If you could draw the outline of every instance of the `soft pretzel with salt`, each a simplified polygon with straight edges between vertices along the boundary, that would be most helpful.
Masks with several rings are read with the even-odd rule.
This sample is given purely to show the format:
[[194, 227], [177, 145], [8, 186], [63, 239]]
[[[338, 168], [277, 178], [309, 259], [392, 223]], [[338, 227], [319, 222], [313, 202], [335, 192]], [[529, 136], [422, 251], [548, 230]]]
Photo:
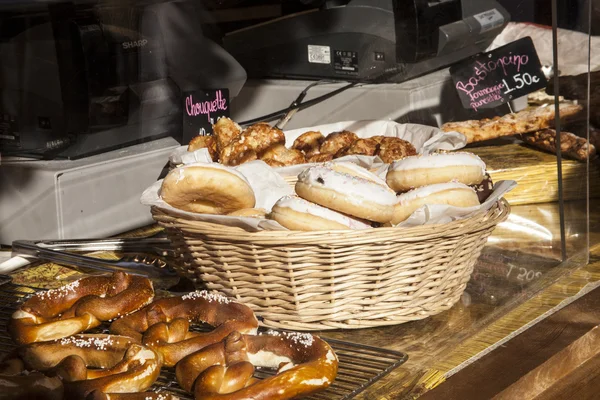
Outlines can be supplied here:
[[[211, 344], [219, 342], [233, 331], [239, 331], [245, 333], [256, 333], [258, 322], [252, 310], [248, 307], [217, 294], [212, 294], [205, 291], [196, 291], [180, 297], [163, 298], [134, 313], [112, 322], [110, 329], [112, 333], [131, 337], [154, 349], [162, 355], [166, 366], [173, 366], [184, 357]], [[190, 323], [200, 324], [205, 323], [216, 328], [210, 332], [189, 332]]]
[[25, 366], [23, 362], [16, 354], [12, 354], [4, 361], [0, 365], [0, 399], [23, 400], [62, 400], [64, 396], [63, 393], [63, 385], [59, 377], [49, 377], [39, 372], [30, 372], [25, 370]]
[[144, 277], [126, 274], [122, 272], [116, 272], [109, 276], [94, 276], [81, 279], [57, 289], [37, 293], [21, 305], [13, 314], [8, 327], [13, 340], [19, 344], [24, 344], [57, 339], [80, 333], [98, 326], [104, 321], [108, 321], [135, 311], [139, 309], [152, 301], [154, 296], [152, 282]]
[[150, 348], [135, 343], [131, 338], [120, 336], [100, 334], [96, 335], [77, 335], [52, 341], [34, 343], [18, 348], [17, 353], [28, 370], [35, 370], [60, 377], [63, 382], [65, 400], [75, 399], [79, 400], [84, 399], [95, 391], [106, 393], [131, 393], [142, 392], [151, 386], [159, 376], [161, 367], [161, 356]]
[[[225, 340], [207, 347], [182, 359], [176, 366], [176, 377], [181, 387], [188, 392], [193, 392], [196, 400], [236, 400], [241, 399], [264, 400], [283, 400], [303, 396], [328, 387], [337, 375], [338, 361], [334, 352], [326, 342], [310, 334], [271, 332], [264, 335], [244, 335], [237, 332], [231, 333]], [[263, 380], [257, 380], [253, 378], [254, 367], [263, 367], [278, 368], [278, 374]]]

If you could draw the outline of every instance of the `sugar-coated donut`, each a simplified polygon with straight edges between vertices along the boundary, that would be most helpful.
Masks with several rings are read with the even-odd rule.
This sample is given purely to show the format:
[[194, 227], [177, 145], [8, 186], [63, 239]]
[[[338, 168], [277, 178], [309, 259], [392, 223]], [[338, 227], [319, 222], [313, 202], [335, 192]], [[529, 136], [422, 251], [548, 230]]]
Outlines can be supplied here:
[[333, 161], [324, 165], [338, 172], [344, 173], [362, 178], [379, 184], [387, 187], [386, 181], [381, 178], [373, 173], [362, 167], [356, 164], [350, 162], [344, 161]]
[[391, 188], [397, 192], [402, 192], [423, 186], [440, 183], [455, 181], [469, 185], [478, 184], [483, 180], [486, 167], [485, 163], [477, 156], [471, 153], [463, 152], [454, 152], [456, 153], [433, 154], [425, 156], [415, 156], [407, 157], [392, 163], [389, 168], [386, 178], [387, 183]]
[[415, 211], [423, 205], [449, 205], [459, 207], [470, 207], [480, 205], [477, 194], [474, 189], [464, 184], [456, 182], [436, 184], [421, 187], [402, 194], [398, 196], [398, 202], [394, 209], [394, 215], [391, 224], [395, 225], [405, 220]]
[[291, 230], [309, 231], [326, 230], [369, 229], [371, 226], [355, 219], [310, 202], [299, 197], [295, 196], [285, 196], [277, 201], [271, 211], [270, 218], [278, 222], [283, 226]]
[[215, 163], [211, 164], [196, 165], [178, 168], [170, 171], [163, 181], [160, 194], [163, 200], [171, 206], [187, 211], [206, 214], [226, 214], [241, 209], [255, 207], [255, 195], [250, 185], [243, 175], [233, 169]]
[[298, 180], [295, 186], [296, 192], [300, 197], [320, 205], [360, 219], [385, 223], [391, 220], [396, 202], [396, 195], [389, 187], [357, 176], [337, 171], [327, 166], [315, 166], [305, 170], [298, 176]]

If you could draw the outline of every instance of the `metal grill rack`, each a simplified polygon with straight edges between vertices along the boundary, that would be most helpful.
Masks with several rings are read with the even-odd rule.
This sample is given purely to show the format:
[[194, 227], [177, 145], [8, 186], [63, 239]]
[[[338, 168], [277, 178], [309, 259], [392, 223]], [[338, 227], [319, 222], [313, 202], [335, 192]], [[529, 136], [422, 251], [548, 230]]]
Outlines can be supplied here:
[[[404, 353], [330, 339], [326, 339], [335, 351], [339, 359], [338, 375], [332, 385], [327, 389], [309, 396], [304, 399], [321, 400], [346, 400], [352, 398], [372, 384], [406, 361], [407, 357]], [[7, 332], [6, 328], [9, 320], [17, 305], [33, 294], [39, 289], [16, 285], [10, 282], [10, 278], [0, 275], [0, 358], [12, 350], [14, 345]], [[176, 381], [173, 368], [163, 368], [159, 378], [153, 387], [148, 390], [156, 392], [171, 393], [183, 399], [192, 400], [192, 396], [181, 389]], [[259, 369], [256, 374], [256, 378], [263, 379], [274, 374], [275, 370], [265, 369]], [[99, 328], [98, 332], [107, 332], [105, 327]]]

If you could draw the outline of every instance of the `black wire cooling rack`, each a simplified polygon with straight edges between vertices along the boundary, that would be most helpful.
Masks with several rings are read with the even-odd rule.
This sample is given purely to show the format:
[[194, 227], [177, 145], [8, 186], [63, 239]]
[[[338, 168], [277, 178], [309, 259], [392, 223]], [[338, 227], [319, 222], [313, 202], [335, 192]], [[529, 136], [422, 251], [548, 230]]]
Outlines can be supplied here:
[[[344, 400], [351, 399], [372, 384], [406, 361], [407, 355], [400, 352], [331, 339], [326, 339], [335, 351], [339, 359], [338, 375], [332, 385], [325, 390], [306, 397], [305, 399], [324, 400]], [[0, 358], [12, 350], [15, 346], [7, 332], [6, 328], [9, 320], [16, 307], [39, 289], [12, 284], [10, 277], [0, 275]], [[176, 381], [173, 368], [163, 368], [159, 379], [149, 390], [154, 392], [171, 393], [183, 399], [191, 400], [192, 396], [181, 389]], [[268, 369], [258, 369], [256, 377], [260, 379], [273, 375], [275, 371]], [[100, 328], [101, 333], [105, 328]]]

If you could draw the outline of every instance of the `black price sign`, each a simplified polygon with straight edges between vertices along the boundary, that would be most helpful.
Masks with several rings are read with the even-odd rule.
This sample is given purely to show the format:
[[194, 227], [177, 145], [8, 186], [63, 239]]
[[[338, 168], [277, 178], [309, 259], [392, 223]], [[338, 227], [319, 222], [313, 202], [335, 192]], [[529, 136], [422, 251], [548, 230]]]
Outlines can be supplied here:
[[450, 73], [464, 108], [470, 108], [476, 111], [488, 108], [495, 108], [512, 100], [547, 87], [547, 81], [533, 43], [530, 37], [526, 37], [486, 53], [479, 54], [475, 57], [450, 68]]
[[212, 90], [201, 90], [184, 93], [183, 102], [183, 143], [187, 143], [196, 136], [201, 135], [212, 135], [212, 125], [221, 117], [229, 117], [229, 96], [228, 89], [214, 89]]

